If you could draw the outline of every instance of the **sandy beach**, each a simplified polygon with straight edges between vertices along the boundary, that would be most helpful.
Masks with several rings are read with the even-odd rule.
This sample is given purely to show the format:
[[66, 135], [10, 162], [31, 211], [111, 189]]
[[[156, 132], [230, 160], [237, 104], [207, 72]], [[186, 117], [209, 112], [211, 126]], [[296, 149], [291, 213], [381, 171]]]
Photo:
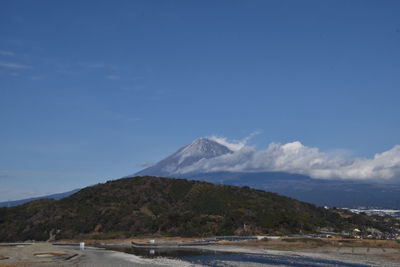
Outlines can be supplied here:
[[[277, 264], [268, 264], [256, 262], [243, 261], [227, 257], [208, 261], [205, 265], [178, 259], [162, 257], [148, 258], [122, 252], [116, 250], [123, 248], [129, 248], [130, 244], [128, 241], [110, 242], [107, 249], [90, 246], [81, 251], [78, 246], [53, 245], [49, 243], [38, 243], [8, 246], [4, 245], [0, 246], [0, 267], [17, 266], [94, 266], [137, 266], [141, 267], [162, 266], [236, 266], [240, 267], [245, 266], [277, 266]], [[232, 255], [263, 255], [273, 258], [313, 259], [319, 261], [318, 266], [333, 266], [327, 261], [335, 261], [335, 266], [399, 266], [399, 248], [350, 247], [322, 247], [304, 248], [288, 250], [281, 250], [271, 249], [261, 245], [256, 246], [252, 243], [241, 242], [236, 244], [221, 244], [205, 246], [198, 246], [196, 249], [215, 252], [228, 252]], [[278, 266], [298, 266], [296, 265], [287, 265], [283, 264]]]
[[121, 267], [130, 266], [148, 267], [155, 266], [194, 266], [182, 261], [162, 258], [156, 259], [147, 259], [130, 254], [100, 248], [88, 247], [81, 251], [78, 246], [56, 246], [49, 243], [33, 243], [35, 244], [11, 246], [0, 246], [0, 254], [3, 258], [0, 262], [0, 267], [17, 266], [83, 266], [87, 267], [104, 266], [117, 266]]

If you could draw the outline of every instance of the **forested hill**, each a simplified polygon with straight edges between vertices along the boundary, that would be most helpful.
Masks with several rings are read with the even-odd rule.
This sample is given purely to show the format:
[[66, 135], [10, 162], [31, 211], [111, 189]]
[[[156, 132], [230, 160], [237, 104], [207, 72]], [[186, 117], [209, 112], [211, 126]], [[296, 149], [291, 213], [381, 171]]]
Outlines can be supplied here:
[[115, 180], [85, 188], [66, 198], [59, 200], [44, 199], [9, 208], [0, 208], [0, 241], [47, 240], [51, 234], [56, 234], [56, 238], [95, 237], [102, 238], [153, 235], [186, 236], [203, 236], [245, 234], [282, 234], [318, 231], [320, 227], [330, 227], [338, 231], [351, 229], [355, 227], [363, 229], [371, 226], [384, 231], [390, 229], [392, 223], [363, 215], [350, 215], [342, 216], [341, 212], [322, 208], [273, 193], [242, 187], [215, 185], [210, 183], [180, 179], [153, 177], [135, 177]]

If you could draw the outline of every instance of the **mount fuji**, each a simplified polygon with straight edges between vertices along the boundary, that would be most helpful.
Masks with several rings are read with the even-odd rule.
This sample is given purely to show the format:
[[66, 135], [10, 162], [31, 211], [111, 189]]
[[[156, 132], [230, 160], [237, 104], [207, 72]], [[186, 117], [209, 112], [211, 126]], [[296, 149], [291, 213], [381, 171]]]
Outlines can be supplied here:
[[[272, 171], [218, 171], [206, 168], [209, 162], [217, 163], [222, 158], [228, 158], [244, 147], [239, 144], [229, 144], [218, 138], [199, 138], [159, 162], [132, 175], [125, 177], [146, 176], [153, 176], [182, 178], [205, 181], [213, 183], [241, 186], [248, 186], [254, 188], [277, 193], [321, 206], [354, 208], [363, 207], [373, 207], [389, 209], [400, 209], [400, 183], [379, 183], [371, 181], [364, 181], [337, 179], [316, 179], [302, 174]], [[13, 206], [32, 200], [26, 199], [20, 201], [0, 203], [0, 206]], [[75, 192], [75, 191], [63, 193], [59, 198], [63, 198]], [[45, 196], [37, 198], [53, 198], [53, 196]]]
[[135, 174], [134, 176], [143, 176], [147, 175], [156, 176], [172, 176], [170, 175], [180, 176], [185, 167], [188, 167], [201, 160], [213, 158], [234, 152], [226, 146], [215, 141], [209, 138], [200, 138], [195, 140], [190, 144], [183, 147], [171, 155], [156, 164], [145, 169]]
[[217, 171], [198, 169], [195, 166], [204, 161], [217, 161], [219, 157], [234, 153], [234, 149], [216, 139], [210, 138], [201, 138], [195, 140], [190, 144], [181, 148], [177, 151], [154, 165], [140, 171], [128, 177], [139, 176], [157, 176], [182, 178], [234, 185], [239, 186], [249, 186], [258, 189], [274, 192], [318, 205], [323, 206], [355, 208], [360, 207], [375, 207], [396, 209], [400, 209], [400, 184], [391, 184], [379, 183], [371, 181], [364, 181], [337, 179], [320, 179], [312, 178], [306, 175], [284, 172], [266, 171], [254, 172]]

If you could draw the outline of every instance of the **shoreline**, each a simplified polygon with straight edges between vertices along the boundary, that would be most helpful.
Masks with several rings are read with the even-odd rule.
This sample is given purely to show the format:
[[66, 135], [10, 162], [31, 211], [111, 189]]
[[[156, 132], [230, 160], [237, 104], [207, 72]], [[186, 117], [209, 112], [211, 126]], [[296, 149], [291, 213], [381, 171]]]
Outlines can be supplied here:
[[[165, 257], [148, 258], [119, 251], [117, 248], [131, 249], [130, 240], [104, 240], [103, 242], [87, 243], [85, 250], [81, 250], [76, 246], [76, 242], [65, 242], [64, 245], [55, 245], [45, 242], [41, 242], [23, 245], [9, 246], [12, 244], [1, 244], [0, 249], [0, 256], [8, 258], [0, 261], [0, 267], [7, 266], [26, 266], [40, 264], [40, 266], [73, 266], [77, 264], [80, 266], [109, 266], [115, 264], [119, 266], [129, 266], [134, 263], [138, 266], [146, 267], [157, 266], [202, 266], [180, 259], [176, 259]], [[296, 249], [292, 247], [285, 250], [273, 249], [270, 242], [227, 242], [220, 244], [201, 246], [194, 246], [189, 248], [205, 251], [249, 255], [254, 255], [298, 257], [302, 257], [312, 259], [334, 261], [349, 264], [360, 264], [370, 266], [398, 266], [400, 258], [396, 258], [400, 252], [400, 248], [376, 247], [361, 247], [357, 246], [335, 247], [331, 246], [299, 248]], [[236, 261], [232, 261], [227, 265], [235, 264], [231, 266], [246, 266], [244, 262]], [[252, 264], [252, 266], [274, 266], [266, 264]]]
[[[398, 266], [398, 260], [390, 259], [389, 255], [398, 255], [400, 250], [396, 249], [386, 249], [382, 250], [377, 248], [373, 249], [365, 247], [347, 248], [349, 247], [339, 249], [335, 247], [327, 247], [310, 249], [288, 250], [280, 250], [247, 246], [244, 244], [237, 245], [225, 244], [220, 244], [218, 245], [196, 246], [187, 249], [229, 253], [236, 254], [247, 254], [270, 255], [296, 257], [302, 257], [314, 259], [337, 261], [340, 262], [354, 264], [361, 264], [371, 266]], [[112, 250], [115, 247], [129, 248], [126, 246], [116, 245], [114, 244], [105, 247]]]
[[[368, 255], [365, 253], [359, 253], [363, 250], [365, 251], [369, 248], [358, 247], [355, 252], [345, 251], [337, 251], [337, 248], [331, 247], [313, 249], [313, 251], [307, 250], [276, 250], [272, 249], [248, 247], [244, 246], [227, 245], [215, 246], [214, 245], [201, 247], [201, 249], [214, 251], [236, 253], [259, 254], [265, 254], [285, 256], [297, 256], [317, 259], [338, 261], [346, 263], [361, 264], [376, 266], [398, 266], [400, 262], [393, 260], [393, 261], [382, 255], [372, 254], [374, 255]], [[399, 253], [400, 251], [394, 249], [390, 251], [386, 250], [387, 253]]]

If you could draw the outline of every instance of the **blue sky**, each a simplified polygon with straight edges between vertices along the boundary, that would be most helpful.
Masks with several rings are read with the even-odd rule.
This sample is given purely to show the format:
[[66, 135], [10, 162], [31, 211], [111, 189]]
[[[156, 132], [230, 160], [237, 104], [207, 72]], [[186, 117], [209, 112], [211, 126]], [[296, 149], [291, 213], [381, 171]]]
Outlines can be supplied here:
[[198, 137], [214, 135], [240, 140], [255, 131], [262, 131], [249, 142], [262, 149], [272, 142], [286, 143], [298, 140], [309, 147], [318, 147], [322, 152], [343, 149], [358, 157], [370, 158], [399, 144], [400, 128], [400, 1], [205, 1], [1, 1], [0, 13], [0, 201], [63, 191], [123, 176], [141, 170], [140, 163], [157, 161]]

